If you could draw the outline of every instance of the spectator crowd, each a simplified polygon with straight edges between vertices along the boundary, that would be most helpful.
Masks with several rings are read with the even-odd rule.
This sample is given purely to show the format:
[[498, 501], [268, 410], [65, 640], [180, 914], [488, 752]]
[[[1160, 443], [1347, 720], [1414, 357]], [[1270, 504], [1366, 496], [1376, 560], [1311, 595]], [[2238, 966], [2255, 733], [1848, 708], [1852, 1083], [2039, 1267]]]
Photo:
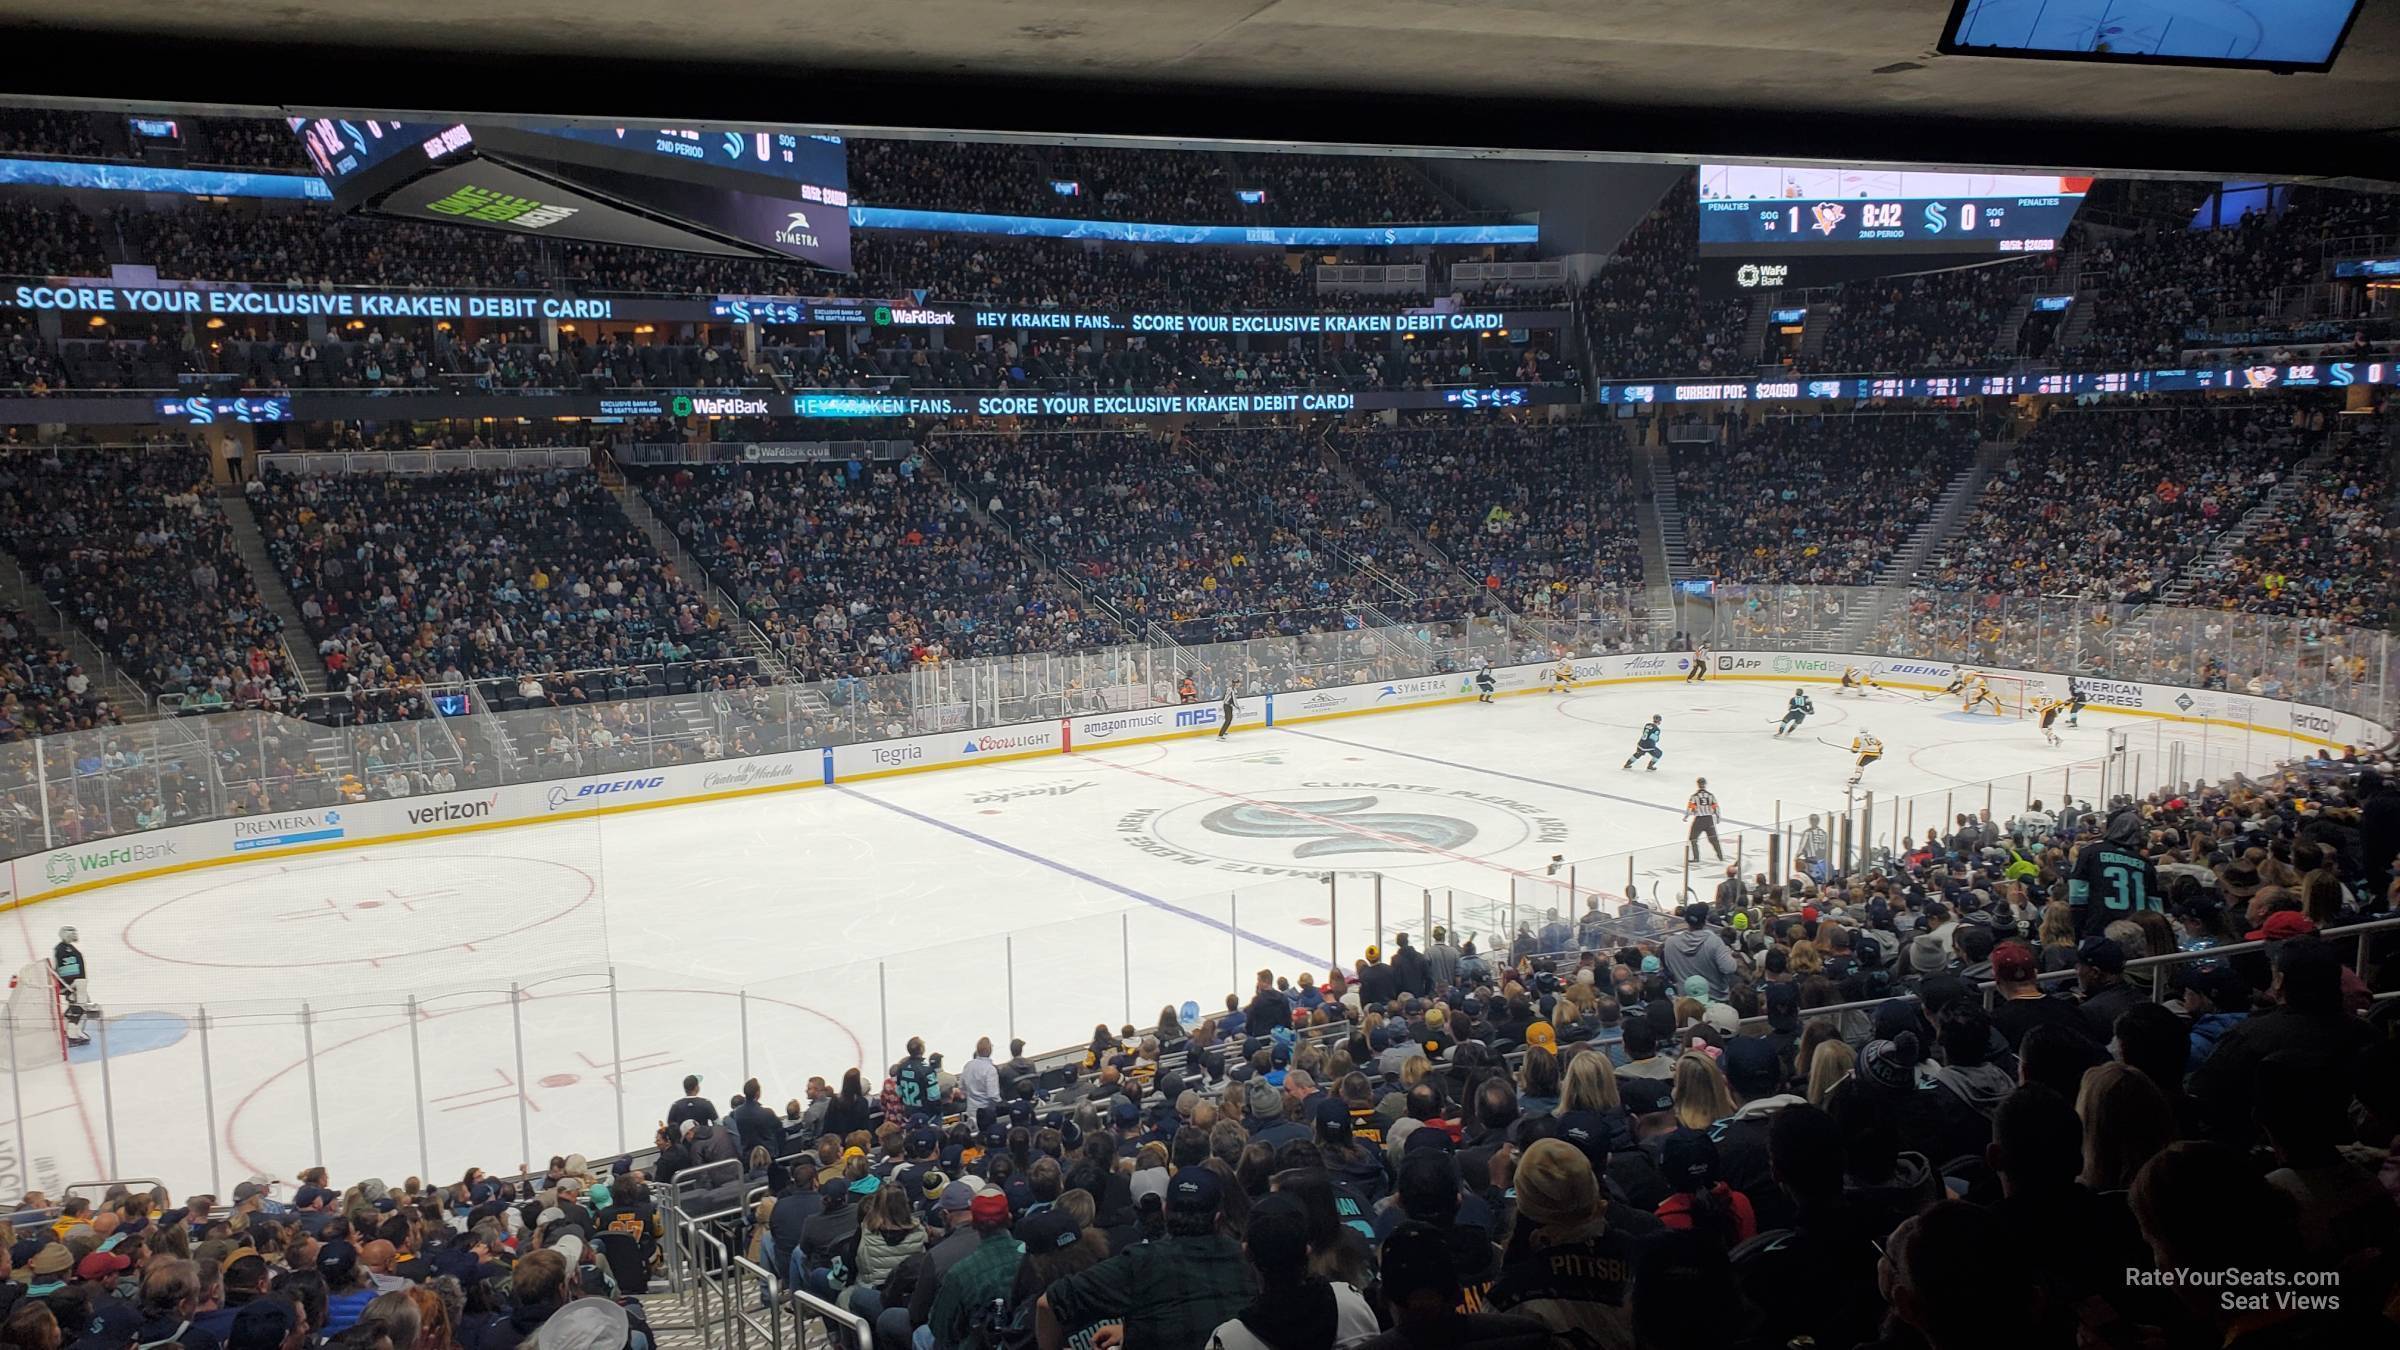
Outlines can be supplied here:
[[[1551, 912], [1511, 933], [1403, 932], [1328, 970], [1259, 974], [1209, 1013], [1163, 1008], [1150, 1024], [1101, 1027], [1064, 1070], [984, 1038], [954, 1062], [916, 1038], [892, 1065], [809, 1079], [780, 1106], [755, 1077], [719, 1104], [688, 1076], [649, 1149], [608, 1160], [568, 1154], [521, 1178], [339, 1182], [319, 1166], [239, 1184], [228, 1201], [128, 1187], [18, 1201], [0, 1284], [0, 1342], [15, 1350], [124, 1350], [164, 1343], [261, 1350], [646, 1350], [673, 1225], [702, 1222], [791, 1292], [802, 1324], [838, 1308], [884, 1350], [1106, 1344], [1188, 1350], [1228, 1347], [1857, 1347], [1977, 1350], [2123, 1340], [2164, 1347], [2306, 1350], [2386, 1342], [2400, 1313], [2400, 1196], [2382, 1167], [2400, 1136], [2400, 1057], [2389, 943], [2352, 941], [2352, 926], [2390, 912], [2400, 791], [2354, 763], [2263, 786], [2202, 787], [1956, 824], [1852, 874], [1826, 871], [1819, 830], [1780, 879], [1731, 867], [1711, 898], [1670, 910]], [[2189, 1272], [2225, 1272], [2330, 1298], [2232, 1300]], [[739, 1298], [754, 1281], [700, 1267]]]
[[1673, 444], [1675, 480], [1693, 567], [1698, 575], [1739, 582], [1839, 586], [1870, 585], [1914, 530], [1928, 518], [1935, 498], [1973, 459], [1977, 441], [1975, 420], [1959, 413], [1862, 413], [1849, 415], [1771, 416], [1753, 424], [1720, 426], [1714, 440]]
[[455, 470], [412, 475], [263, 475], [245, 488], [268, 548], [338, 689], [364, 689], [403, 684], [460, 684], [470, 679], [556, 676], [586, 670], [705, 661], [729, 654], [725, 620], [693, 587], [675, 577], [597, 477], [587, 471]]

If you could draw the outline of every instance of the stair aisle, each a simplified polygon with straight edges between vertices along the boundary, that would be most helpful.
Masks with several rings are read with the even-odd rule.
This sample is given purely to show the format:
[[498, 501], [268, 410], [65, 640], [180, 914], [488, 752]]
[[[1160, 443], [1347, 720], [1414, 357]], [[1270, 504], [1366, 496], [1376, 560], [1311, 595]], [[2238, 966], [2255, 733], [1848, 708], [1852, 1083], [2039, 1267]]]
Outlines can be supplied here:
[[332, 691], [331, 679], [317, 652], [316, 641], [310, 633], [267, 547], [247, 497], [238, 485], [227, 484], [218, 488], [219, 503], [231, 526], [238, 552], [266, 606], [283, 621], [283, 646], [307, 693], [320, 694]]

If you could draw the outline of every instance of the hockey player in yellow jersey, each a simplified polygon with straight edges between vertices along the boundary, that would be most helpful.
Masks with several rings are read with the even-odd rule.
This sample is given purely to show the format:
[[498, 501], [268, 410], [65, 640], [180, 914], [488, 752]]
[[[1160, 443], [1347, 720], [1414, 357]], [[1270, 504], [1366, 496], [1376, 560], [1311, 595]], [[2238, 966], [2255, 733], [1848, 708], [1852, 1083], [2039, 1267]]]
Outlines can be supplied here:
[[1973, 714], [1980, 708], [1987, 708], [1995, 715], [2005, 716], [2005, 709], [1997, 695], [1992, 691], [1987, 681], [1979, 675], [1968, 680], [1965, 690], [1962, 711]]
[[2062, 738], [2056, 732], [2055, 725], [2068, 706], [2064, 701], [2045, 696], [2035, 701], [2034, 708], [2038, 715], [2040, 727], [2048, 743], [2054, 747], [2063, 744]]
[[1571, 690], [1575, 680], [1575, 672], [1572, 660], [1563, 658], [1557, 662], [1552, 674], [1551, 689], [1553, 693], [1563, 693]]
[[1879, 759], [1884, 753], [1883, 743], [1870, 731], [1862, 729], [1854, 738], [1850, 748], [1858, 756], [1853, 774], [1847, 781], [1848, 786], [1857, 786], [1866, 768]]

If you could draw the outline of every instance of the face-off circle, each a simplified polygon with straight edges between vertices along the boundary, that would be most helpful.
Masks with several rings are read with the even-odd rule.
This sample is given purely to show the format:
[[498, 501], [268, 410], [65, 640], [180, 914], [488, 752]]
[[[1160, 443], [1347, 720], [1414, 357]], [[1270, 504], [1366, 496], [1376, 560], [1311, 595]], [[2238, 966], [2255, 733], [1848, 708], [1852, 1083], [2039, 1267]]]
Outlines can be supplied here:
[[1156, 811], [1130, 811], [1117, 822], [1120, 836], [1145, 853], [1182, 860], [1207, 859], [1261, 872], [1313, 876], [1327, 871], [1385, 869], [1494, 856], [1530, 842], [1556, 844], [1564, 841], [1567, 826], [1544, 807], [1501, 794], [1419, 785], [1331, 779], [1253, 793], [1234, 800], [1218, 795]]
[[162, 962], [227, 969], [283, 969], [313, 966], [375, 966], [448, 952], [472, 952], [564, 918], [597, 898], [597, 881], [580, 867], [544, 859], [509, 856], [449, 856], [413, 854], [405, 859], [363, 856], [265, 869], [254, 868], [156, 904], [126, 924], [123, 941], [134, 952]]

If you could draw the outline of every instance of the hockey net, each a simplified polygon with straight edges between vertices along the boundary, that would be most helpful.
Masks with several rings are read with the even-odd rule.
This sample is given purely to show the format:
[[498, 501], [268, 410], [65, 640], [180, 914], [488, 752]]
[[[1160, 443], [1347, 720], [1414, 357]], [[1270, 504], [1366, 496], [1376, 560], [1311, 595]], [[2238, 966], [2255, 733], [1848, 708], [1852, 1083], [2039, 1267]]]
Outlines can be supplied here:
[[[2028, 714], [2033, 698], [2033, 689], [2030, 681], [2022, 677], [1978, 672], [1978, 676], [1990, 690], [2008, 717], [2022, 719]], [[1966, 699], [1962, 695], [1962, 707]]]
[[6, 1005], [6, 1030], [10, 1065], [19, 1071], [67, 1059], [65, 1016], [60, 991], [47, 962], [37, 962], [20, 969], [11, 980]]

